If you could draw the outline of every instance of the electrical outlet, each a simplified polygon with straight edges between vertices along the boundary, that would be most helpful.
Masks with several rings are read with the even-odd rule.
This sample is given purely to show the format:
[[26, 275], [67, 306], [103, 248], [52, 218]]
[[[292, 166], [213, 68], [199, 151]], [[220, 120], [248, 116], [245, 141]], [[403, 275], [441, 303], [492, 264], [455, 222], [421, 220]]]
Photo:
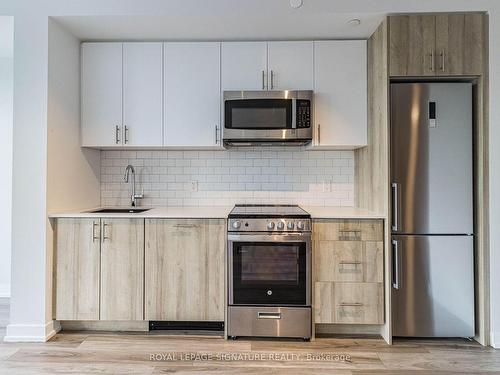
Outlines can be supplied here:
[[192, 181], [191, 182], [191, 192], [198, 192], [198, 181], [194, 180]]
[[326, 180], [324, 181], [323, 182], [323, 192], [331, 192], [332, 190], [332, 181], [330, 180]]

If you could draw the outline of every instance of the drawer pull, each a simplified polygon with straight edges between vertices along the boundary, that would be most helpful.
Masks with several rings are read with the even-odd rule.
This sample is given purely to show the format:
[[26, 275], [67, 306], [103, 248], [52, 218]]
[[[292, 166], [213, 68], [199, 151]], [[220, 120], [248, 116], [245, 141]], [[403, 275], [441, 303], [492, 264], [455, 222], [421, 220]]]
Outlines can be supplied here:
[[263, 312], [258, 312], [258, 318], [261, 319], [281, 319], [281, 313]]
[[174, 227], [177, 228], [194, 228], [198, 225], [192, 224], [175, 224]]
[[349, 303], [344, 302], [340, 303], [340, 306], [343, 307], [360, 307], [364, 305], [363, 303]]
[[342, 241], [361, 241], [362, 237], [361, 234], [362, 234], [361, 230], [339, 230], [339, 240]]
[[363, 263], [360, 261], [340, 261], [339, 264], [342, 265], [359, 265]]

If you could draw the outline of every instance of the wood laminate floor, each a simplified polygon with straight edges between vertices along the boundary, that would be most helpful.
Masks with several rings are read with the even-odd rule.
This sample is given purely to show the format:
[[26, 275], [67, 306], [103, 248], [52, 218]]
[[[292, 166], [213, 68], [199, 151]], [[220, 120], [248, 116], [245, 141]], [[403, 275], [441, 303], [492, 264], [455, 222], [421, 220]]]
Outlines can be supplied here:
[[[209, 336], [180, 336], [157, 333], [149, 334], [135, 333], [62, 332], [46, 343], [0, 343], [0, 374], [156, 374], [359, 374], [494, 374], [500, 374], [500, 350], [482, 347], [476, 343], [463, 340], [401, 340], [389, 347], [382, 339], [333, 338], [320, 338], [313, 342], [257, 340], [245, 340], [227, 341], [219, 337]], [[0, 324], [6, 322], [5, 315], [8, 311], [8, 306], [0, 300]], [[4, 328], [0, 328], [0, 337], [5, 334]]]

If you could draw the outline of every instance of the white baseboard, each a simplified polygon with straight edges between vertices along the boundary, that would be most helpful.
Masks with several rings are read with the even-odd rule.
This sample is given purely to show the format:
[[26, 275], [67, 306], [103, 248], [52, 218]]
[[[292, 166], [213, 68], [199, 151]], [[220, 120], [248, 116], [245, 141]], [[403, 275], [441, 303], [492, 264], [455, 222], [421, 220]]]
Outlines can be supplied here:
[[10, 289], [10, 284], [0, 284], [0, 298], [10, 298], [11, 294]]
[[58, 321], [51, 321], [43, 325], [17, 324], [9, 324], [6, 330], [6, 334], [4, 338], [4, 342], [46, 342], [56, 334], [61, 328], [61, 327]]
[[491, 332], [490, 335], [490, 344], [493, 348], [498, 349], [500, 349], [500, 332]]

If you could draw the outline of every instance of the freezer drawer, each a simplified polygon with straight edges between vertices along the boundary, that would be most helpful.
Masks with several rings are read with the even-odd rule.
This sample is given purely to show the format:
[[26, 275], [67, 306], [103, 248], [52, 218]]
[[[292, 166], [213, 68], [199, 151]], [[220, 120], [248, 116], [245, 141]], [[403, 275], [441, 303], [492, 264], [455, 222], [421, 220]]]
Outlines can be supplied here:
[[392, 314], [394, 336], [427, 337], [473, 337], [475, 332], [474, 308], [473, 236], [423, 236], [401, 235], [392, 237], [393, 255], [393, 263]]

